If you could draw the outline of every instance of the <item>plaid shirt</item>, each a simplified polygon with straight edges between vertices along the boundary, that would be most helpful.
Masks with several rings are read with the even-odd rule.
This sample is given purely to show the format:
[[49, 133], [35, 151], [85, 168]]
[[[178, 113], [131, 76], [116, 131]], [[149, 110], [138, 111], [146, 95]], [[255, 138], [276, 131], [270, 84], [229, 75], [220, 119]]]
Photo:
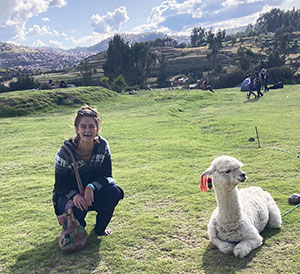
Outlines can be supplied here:
[[[75, 144], [72, 139], [68, 140], [64, 142], [72, 151], [75, 158], [82, 183], [84, 188], [91, 182], [95, 187], [95, 191], [100, 191], [103, 187], [109, 183], [116, 183], [112, 177], [112, 169], [110, 148], [108, 143], [102, 136], [96, 136], [94, 148], [89, 162], [87, 163], [82, 160], [77, 153]], [[64, 147], [62, 146], [56, 155], [55, 175], [54, 196], [59, 195], [65, 195], [69, 199], [70, 199], [79, 192], [76, 180], [73, 163], [71, 157]]]

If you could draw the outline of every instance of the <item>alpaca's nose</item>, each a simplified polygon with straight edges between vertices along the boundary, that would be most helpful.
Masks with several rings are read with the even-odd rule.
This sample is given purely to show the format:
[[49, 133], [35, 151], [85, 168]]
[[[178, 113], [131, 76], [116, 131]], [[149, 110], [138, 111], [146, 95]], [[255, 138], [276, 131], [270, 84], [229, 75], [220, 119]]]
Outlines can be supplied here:
[[239, 176], [243, 179], [241, 180], [244, 181], [246, 180], [246, 173], [243, 173]]

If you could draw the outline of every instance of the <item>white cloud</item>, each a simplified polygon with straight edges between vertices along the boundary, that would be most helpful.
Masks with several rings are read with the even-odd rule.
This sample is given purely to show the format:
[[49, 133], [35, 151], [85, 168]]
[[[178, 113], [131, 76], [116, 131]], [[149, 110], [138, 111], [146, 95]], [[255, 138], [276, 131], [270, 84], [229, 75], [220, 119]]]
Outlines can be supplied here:
[[[254, 22], [262, 11], [270, 8], [277, 7], [284, 2], [293, 2], [296, 0], [211, 0], [207, 1], [201, 0], [165, 0], [160, 5], [153, 8], [151, 14], [147, 20], [147, 24], [142, 25], [135, 28], [135, 31], [140, 30], [155, 30], [166, 29], [170, 32], [183, 32], [195, 26], [204, 26], [202, 27], [222, 25], [222, 22], [238, 21], [244, 17], [253, 18]], [[246, 22], [241, 25], [247, 24]]]
[[44, 47], [47, 45], [40, 40], [38, 40], [36, 41], [31, 45], [34, 47]]
[[101, 41], [109, 37], [111, 37], [111, 33], [99, 34], [101, 33], [94, 32], [90, 35], [88, 35], [78, 38], [70, 37], [65, 39], [68, 41], [71, 41], [74, 46], [77, 46], [88, 47], [100, 42]]
[[105, 15], [101, 16], [99, 14], [95, 14], [90, 17], [92, 27], [94, 27], [95, 31], [99, 33], [106, 33], [114, 31], [118, 31], [120, 30], [120, 26], [125, 22], [129, 20], [129, 18], [127, 14], [126, 8], [121, 6], [117, 10], [116, 8], [113, 12], [109, 12]]
[[135, 33], [149, 32], [153, 31], [167, 33], [165, 34], [171, 33], [171, 31], [170, 29], [166, 27], [158, 26], [157, 24], [151, 23], [150, 24], [146, 24], [140, 25], [136, 27], [132, 28], [132, 32]]
[[13, 44], [17, 46], [21, 46], [21, 44], [15, 41], [11, 40], [7, 40], [6, 42], [10, 44]]
[[295, 6], [296, 10], [298, 8], [300, 8], [300, 1], [298, 0], [287, 0], [280, 6], [278, 7], [281, 9], [288, 10], [294, 8]]
[[49, 40], [49, 44], [55, 47], [65, 49], [64, 45], [62, 45], [64, 44], [56, 40]]
[[175, 0], [169, 0], [163, 2], [158, 6], [152, 9], [152, 13], [151, 14], [147, 21], [150, 23], [150, 22], [155, 23], [160, 23], [164, 21], [167, 18], [174, 15], [187, 13], [196, 15], [199, 13], [198, 8], [202, 1], [196, 0], [177, 1]]
[[57, 30], [53, 29], [51, 33], [49, 33], [55, 36], [59, 36], [59, 32]]
[[62, 7], [67, 4], [67, 0], [26, 0], [28, 1], [20, 0], [1, 1], [0, 2], [0, 37], [3, 39], [24, 39], [25, 33], [25, 26], [28, 19], [41, 13], [47, 11], [51, 7]]
[[40, 19], [45, 22], [49, 22], [51, 20], [47, 17], [43, 17], [45, 18]]
[[259, 12], [251, 15], [240, 18], [237, 18], [224, 21], [214, 24], [214, 28], [219, 29], [217, 28], [224, 29], [237, 28], [243, 26], [245, 26], [251, 23], [252, 24], [254, 23], [259, 16], [260, 12]]
[[28, 32], [26, 32], [26, 35], [46, 35], [59, 36], [59, 32], [56, 30], [55, 29], [51, 30], [49, 26], [45, 26], [45, 25], [41, 27], [38, 25], [34, 25], [33, 27], [29, 28]]

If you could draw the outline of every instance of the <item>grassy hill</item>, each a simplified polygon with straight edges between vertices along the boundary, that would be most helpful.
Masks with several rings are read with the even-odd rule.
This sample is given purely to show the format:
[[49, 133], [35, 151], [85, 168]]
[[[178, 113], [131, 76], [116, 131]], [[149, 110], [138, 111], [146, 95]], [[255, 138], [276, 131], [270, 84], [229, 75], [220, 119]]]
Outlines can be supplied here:
[[117, 93], [101, 87], [78, 87], [76, 88], [45, 90], [32, 90], [9, 92], [0, 94], [0, 117], [22, 116], [38, 112], [53, 111], [59, 106], [72, 105], [77, 105], [86, 103], [88, 104], [105, 101], [109, 98], [117, 96]]
[[[189, 273], [298, 273], [300, 267], [299, 208], [284, 216], [281, 231], [268, 229], [263, 232], [264, 244], [244, 259], [222, 254], [210, 244], [207, 234], [207, 226], [209, 218], [216, 205], [214, 192], [200, 193], [199, 184], [201, 174], [215, 157], [224, 154], [234, 156], [243, 162], [249, 179], [239, 187], [259, 186], [270, 192], [276, 201], [282, 213], [293, 207], [286, 200], [292, 193], [299, 192], [299, 159], [276, 148], [300, 154], [299, 140], [300, 132], [299, 121], [300, 117], [299, 108], [300, 93], [297, 86], [287, 86], [283, 89], [271, 91], [258, 100], [246, 100], [245, 93], [241, 93], [238, 88], [217, 90], [215, 94], [198, 90], [181, 90], [141, 91], [136, 95], [123, 94], [104, 101], [88, 101], [100, 110], [103, 120], [101, 135], [109, 140], [112, 156], [114, 177], [125, 192], [125, 198], [117, 207], [109, 227], [114, 231], [111, 236], [98, 238], [92, 233], [95, 214], [89, 213], [87, 219], [87, 229], [90, 234], [85, 250], [71, 254], [63, 254], [58, 247], [58, 238], [60, 230], [53, 211], [51, 197], [54, 181], [54, 157], [64, 140], [74, 135], [73, 118], [78, 106], [64, 105], [22, 117], [0, 118], [1, 127], [0, 152], [0, 204], [1, 210], [0, 273]], [[251, 137], [255, 137], [255, 127], [257, 125], [262, 148], [258, 148], [256, 143], [247, 141]], [[26, 91], [19, 93], [20, 97], [27, 96]], [[1, 94], [2, 99], [13, 95]]]

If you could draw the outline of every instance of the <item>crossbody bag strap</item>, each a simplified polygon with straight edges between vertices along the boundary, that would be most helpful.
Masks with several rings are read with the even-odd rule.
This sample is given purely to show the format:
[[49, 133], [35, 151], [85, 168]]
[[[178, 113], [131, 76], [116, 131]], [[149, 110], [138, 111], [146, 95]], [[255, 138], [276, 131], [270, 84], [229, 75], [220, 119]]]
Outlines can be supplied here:
[[71, 156], [74, 168], [76, 179], [79, 191], [80, 194], [83, 195], [84, 191], [81, 179], [79, 173], [75, 158], [70, 148], [66, 145], [62, 146], [67, 150], [70, 155]]

